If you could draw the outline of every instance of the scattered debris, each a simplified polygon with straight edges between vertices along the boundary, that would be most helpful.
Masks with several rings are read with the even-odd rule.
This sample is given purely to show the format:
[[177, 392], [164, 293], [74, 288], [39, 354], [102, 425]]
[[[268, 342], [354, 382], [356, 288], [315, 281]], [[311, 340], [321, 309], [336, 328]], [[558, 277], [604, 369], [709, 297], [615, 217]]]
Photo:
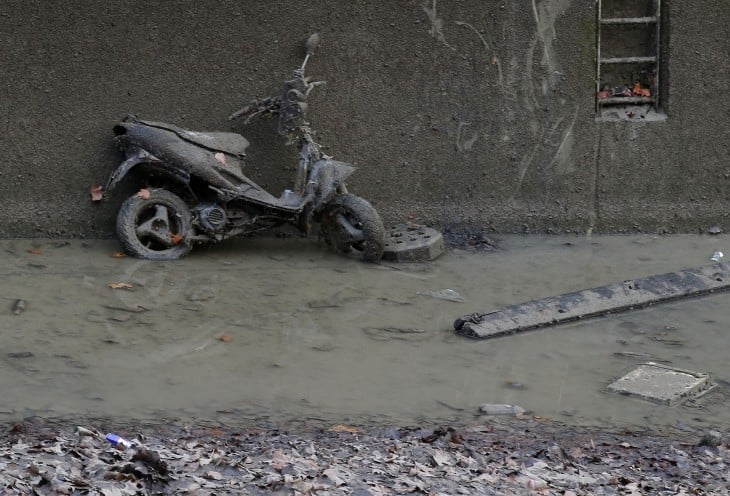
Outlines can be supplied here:
[[112, 446], [117, 447], [122, 449], [129, 448], [133, 447], [134, 443], [125, 439], [122, 437], [112, 433], [108, 433], [105, 437], [106, 441], [108, 441]]
[[126, 283], [108, 283], [107, 286], [112, 289], [117, 289], [132, 290], [133, 288], [132, 284]]
[[444, 290], [431, 291], [427, 291], [417, 292], [417, 294], [454, 302], [464, 302], [464, 298], [457, 292], [451, 289], [442, 289]]
[[13, 305], [12, 309], [12, 313], [15, 315], [19, 315], [24, 312], [26, 308], [26, 304], [25, 300], [21, 299], [17, 299]]
[[79, 436], [85, 436], [101, 438], [101, 434], [97, 431], [95, 431], [85, 428], [81, 426], [77, 426], [76, 431]]
[[98, 202], [102, 201], [103, 197], [103, 194], [104, 190], [102, 186], [97, 184], [95, 184], [90, 187], [89, 191], [92, 203], [93, 202]]
[[519, 420], [490, 418], [488, 424], [469, 426], [441, 426], [379, 427], [374, 430], [345, 424], [297, 429], [291, 428], [177, 426], [171, 423], [155, 428], [147, 427], [138, 435], [145, 445], [122, 450], [114, 449], [93, 429], [69, 427], [60, 419], [57, 425], [41, 419], [25, 421], [2, 429], [0, 445], [0, 486], [8, 494], [93, 494], [116, 495], [155, 494], [399, 494], [725, 494], [730, 478], [726, 462], [728, 451], [722, 446], [697, 445], [698, 433], [689, 432], [667, 435], [625, 431], [616, 433], [525, 418]]
[[719, 225], [715, 225], [710, 227], [706, 230], [707, 234], [714, 235], [718, 235], [722, 233], [722, 229]]
[[224, 334], [225, 335], [219, 335], [216, 339], [222, 342], [227, 343], [231, 342], [232, 341], [232, 337]]
[[386, 230], [384, 235], [385, 249], [382, 258], [386, 260], [401, 262], [422, 262], [431, 261], [439, 257], [444, 251], [444, 243], [442, 234], [432, 228], [410, 223], [394, 226], [391, 230]]
[[527, 389], [526, 388], [525, 384], [520, 382], [508, 380], [504, 382], [504, 387], [508, 389], [521, 390]]
[[6, 355], [10, 358], [19, 359], [30, 358], [36, 355], [33, 354], [35, 353], [30, 352], [10, 352]]
[[625, 281], [621, 283], [584, 290], [527, 302], [484, 313], [476, 313], [458, 318], [454, 324], [455, 331], [468, 337], [484, 339], [501, 336], [536, 328], [571, 321], [636, 309], [662, 302], [709, 294], [730, 289], [730, 267], [727, 263], [685, 270]]
[[359, 428], [353, 426], [342, 424], [337, 424], [328, 429], [328, 432], [340, 432], [353, 433], [353, 434], [361, 432]]
[[363, 332], [375, 340], [382, 341], [393, 340], [414, 341], [422, 339], [422, 335], [426, 333], [424, 330], [415, 328], [382, 327], [381, 327], [368, 327], [363, 328]]
[[186, 299], [191, 302], [206, 302], [215, 299], [217, 295], [217, 291], [215, 288], [208, 286], [201, 286], [203, 287], [196, 288], [186, 293]]
[[646, 400], [671, 406], [706, 393], [715, 386], [710, 381], [709, 375], [670, 367], [652, 362], [646, 362], [612, 383], [608, 387], [609, 391], [625, 395], [634, 396]]
[[646, 88], [642, 88], [640, 83], [638, 81], [633, 84], [632, 93], [633, 96], [644, 97], [651, 97], [651, 93], [650, 89]]
[[103, 307], [112, 310], [116, 310], [135, 313], [139, 313], [144, 312], [150, 310], [142, 305], [136, 305], [132, 307], [115, 305], [109, 304], [104, 304]]
[[723, 252], [719, 251], [717, 251], [711, 255], [713, 256], [709, 259], [714, 262], [718, 262], [722, 259], [724, 255]]
[[149, 199], [151, 194], [149, 190], [150, 189], [145, 189], [143, 188], [138, 191], [135, 196], [140, 199], [145, 200]]
[[39, 255], [43, 254], [42, 250], [36, 248], [32, 248], [25, 251], [30, 254]]
[[710, 430], [703, 436], [697, 446], [702, 446], [717, 447], [723, 444], [722, 436], [720, 432], [714, 430]]
[[632, 96], [632, 92], [630, 88], [626, 85], [621, 85], [614, 87], [612, 91], [612, 96], [617, 97], [628, 97]]
[[483, 404], [478, 408], [482, 414], [489, 415], [523, 415], [526, 411], [525, 409], [519, 406], [507, 404]]
[[121, 252], [114, 252], [110, 254], [111, 257], [116, 258], [123, 258], [127, 256], [125, 253]]

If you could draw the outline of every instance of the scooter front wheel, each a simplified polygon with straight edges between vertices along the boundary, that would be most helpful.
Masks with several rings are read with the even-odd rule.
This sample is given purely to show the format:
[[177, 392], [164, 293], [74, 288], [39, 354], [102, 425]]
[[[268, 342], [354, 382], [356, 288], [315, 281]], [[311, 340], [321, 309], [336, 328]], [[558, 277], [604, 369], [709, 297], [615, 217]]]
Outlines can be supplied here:
[[379, 215], [372, 205], [362, 198], [351, 194], [342, 194], [337, 196], [326, 206], [321, 219], [321, 227], [325, 241], [332, 246], [339, 252], [345, 254], [353, 254], [362, 260], [371, 262], [380, 260], [385, 248], [383, 223]]
[[125, 252], [134, 257], [151, 260], [175, 260], [189, 253], [191, 246], [188, 239], [192, 229], [190, 209], [180, 197], [164, 189], [147, 189], [148, 194], [136, 194], [130, 197], [123, 203], [117, 216], [116, 231]]

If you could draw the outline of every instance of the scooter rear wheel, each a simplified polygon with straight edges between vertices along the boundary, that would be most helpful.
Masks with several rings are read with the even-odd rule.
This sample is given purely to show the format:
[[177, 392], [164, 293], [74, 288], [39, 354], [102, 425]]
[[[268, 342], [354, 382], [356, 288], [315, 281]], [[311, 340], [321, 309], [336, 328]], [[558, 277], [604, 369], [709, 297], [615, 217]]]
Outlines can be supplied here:
[[117, 216], [116, 231], [125, 252], [134, 257], [151, 260], [175, 260], [189, 253], [191, 245], [188, 239], [192, 229], [190, 209], [180, 197], [164, 189], [148, 189], [149, 195], [136, 194], [128, 198], [122, 205]]
[[321, 219], [321, 225], [325, 241], [340, 253], [354, 255], [362, 260], [371, 262], [380, 260], [385, 248], [383, 223], [379, 215], [372, 205], [362, 198], [351, 194], [342, 194], [337, 196], [326, 206]]

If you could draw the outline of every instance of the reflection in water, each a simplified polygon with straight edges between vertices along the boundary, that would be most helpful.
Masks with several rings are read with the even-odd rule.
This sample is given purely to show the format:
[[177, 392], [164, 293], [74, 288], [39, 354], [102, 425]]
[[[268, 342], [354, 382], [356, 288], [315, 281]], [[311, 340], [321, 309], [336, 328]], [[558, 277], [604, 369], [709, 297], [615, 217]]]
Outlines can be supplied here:
[[[478, 253], [451, 251], [431, 264], [363, 264], [343, 259], [306, 240], [247, 240], [199, 251], [182, 261], [161, 263], [108, 256], [119, 247], [112, 241], [58, 243], [14, 240], [0, 242], [6, 255], [0, 265], [3, 279], [0, 348], [1, 418], [14, 419], [27, 415], [116, 415], [135, 418], [219, 419], [229, 423], [252, 418], [316, 418], [335, 421], [405, 423], [426, 419], [473, 419], [482, 403], [516, 404], [534, 414], [575, 423], [628, 425], [728, 422], [726, 350], [727, 295], [723, 294], [486, 341], [471, 341], [453, 334], [452, 323], [460, 315], [642, 276], [702, 265], [722, 244], [724, 237], [640, 237], [505, 237], [501, 251]], [[603, 392], [607, 384], [647, 359], [711, 374], [721, 386], [694, 404], [670, 408]], [[13, 315], [12, 304], [21, 297], [28, 305], [23, 314]], [[132, 284], [132, 290], [108, 288], [114, 281]], [[42, 253], [27, 253], [38, 244]]]

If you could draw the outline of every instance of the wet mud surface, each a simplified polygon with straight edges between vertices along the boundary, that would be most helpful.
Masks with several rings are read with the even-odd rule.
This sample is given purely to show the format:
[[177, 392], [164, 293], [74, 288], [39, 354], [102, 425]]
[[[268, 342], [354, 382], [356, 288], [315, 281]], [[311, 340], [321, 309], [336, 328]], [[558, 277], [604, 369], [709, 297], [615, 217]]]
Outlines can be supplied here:
[[[453, 320], [460, 315], [622, 280], [702, 265], [724, 244], [724, 237], [695, 236], [645, 237], [503, 237], [488, 247], [467, 241], [430, 264], [364, 264], [335, 256], [315, 242], [298, 239], [243, 240], [197, 251], [178, 262], [148, 262], [117, 256], [116, 241], [1, 240], [3, 281], [0, 344], [0, 400], [2, 487], [21, 494], [95, 491], [105, 494], [200, 492], [375, 494], [407, 493], [554, 494], [721, 494], [727, 490], [726, 447], [729, 385], [726, 364], [727, 293], [486, 341], [472, 341], [454, 334]], [[648, 359], [710, 374], [717, 387], [699, 399], [673, 408], [604, 392], [609, 383]], [[101, 438], [77, 435], [76, 425], [137, 440], [167, 464], [169, 472], [161, 475], [155, 456], [116, 450]], [[479, 414], [482, 403], [518, 405], [526, 413], [505, 418]], [[713, 430], [721, 441], [702, 446], [699, 441]]]
[[[518, 405], [529, 413], [575, 424], [649, 427], [682, 424], [703, 428], [728, 424], [728, 376], [726, 351], [727, 293], [480, 342], [454, 334], [453, 320], [465, 314], [613, 282], [709, 263], [708, 257], [722, 246], [724, 238], [703, 236], [647, 237], [505, 237], [498, 250], [452, 249], [433, 263], [422, 264], [363, 264], [333, 255], [314, 241], [298, 239], [243, 240], [197, 251], [181, 261], [161, 263], [114, 257], [120, 246], [114, 241], [3, 240], [0, 350], [1, 420], [80, 414], [145, 419], [213, 420], [229, 424], [263, 418], [275, 421], [295, 419], [398, 424], [424, 420], [471, 421], [484, 403]], [[672, 408], [605, 393], [605, 387], [640, 363], [652, 361], [709, 374], [718, 387], [696, 402]]]

